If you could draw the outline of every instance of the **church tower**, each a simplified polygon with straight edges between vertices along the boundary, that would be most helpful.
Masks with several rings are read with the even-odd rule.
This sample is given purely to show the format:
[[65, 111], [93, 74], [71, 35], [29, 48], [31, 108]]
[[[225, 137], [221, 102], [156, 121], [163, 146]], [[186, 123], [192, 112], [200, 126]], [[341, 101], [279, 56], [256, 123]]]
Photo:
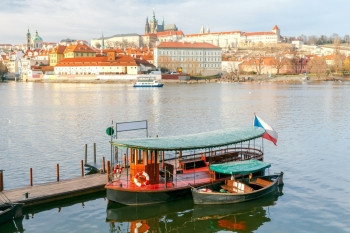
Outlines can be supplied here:
[[149, 34], [150, 32], [150, 28], [148, 20], [148, 16], [146, 19], [145, 30], [145, 34]]
[[153, 12], [153, 16], [150, 22], [150, 33], [155, 33], [157, 32], [157, 28], [158, 24], [157, 19], [156, 21], [154, 10]]
[[29, 27], [26, 35], [27, 50], [30, 50], [31, 46], [31, 35], [29, 29]]
[[272, 30], [272, 32], [274, 32], [277, 36], [279, 41], [280, 37], [280, 30], [278, 26], [276, 25], [275, 25]]

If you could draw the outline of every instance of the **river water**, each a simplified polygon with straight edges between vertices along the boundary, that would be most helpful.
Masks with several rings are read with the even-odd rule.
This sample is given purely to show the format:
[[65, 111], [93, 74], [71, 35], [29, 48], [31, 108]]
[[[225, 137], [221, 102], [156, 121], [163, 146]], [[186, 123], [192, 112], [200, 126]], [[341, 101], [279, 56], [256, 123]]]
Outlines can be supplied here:
[[350, 82], [324, 82], [295, 84], [251, 83], [166, 84], [162, 89], [138, 89], [129, 84], [36, 83], [24, 83], [8, 82], [0, 84], [0, 169], [4, 170], [4, 188], [8, 189], [29, 185], [29, 169], [33, 168], [34, 185], [56, 180], [56, 163], [60, 165], [60, 178], [65, 179], [80, 176], [80, 160], [84, 160], [84, 145], [88, 144], [88, 163], [93, 161], [93, 143], [97, 144], [97, 162], [103, 157], [110, 158], [109, 138], [104, 131], [114, 122], [148, 120], [149, 136], [160, 136], [177, 135], [207, 131], [228, 127], [251, 125], [255, 113], [279, 132], [278, 147], [268, 141], [264, 142], [265, 161], [272, 163], [270, 173], [285, 171], [282, 196], [266, 198], [241, 205], [205, 208], [193, 205], [190, 199], [148, 208], [129, 208], [112, 205], [108, 207], [103, 193], [25, 211], [25, 219], [0, 226], [0, 232], [141, 232], [145, 230], [149, 232], [350, 232], [350, 176], [346, 173], [350, 166]]

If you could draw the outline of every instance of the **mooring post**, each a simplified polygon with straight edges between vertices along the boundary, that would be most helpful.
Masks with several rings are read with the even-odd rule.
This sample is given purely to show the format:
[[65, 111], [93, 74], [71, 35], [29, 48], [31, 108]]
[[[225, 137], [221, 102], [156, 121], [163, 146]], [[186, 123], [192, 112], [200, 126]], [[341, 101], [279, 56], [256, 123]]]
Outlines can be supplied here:
[[4, 187], [3, 182], [3, 170], [0, 170], [0, 192], [3, 191], [3, 185]]
[[81, 160], [81, 176], [84, 176], [84, 167], [83, 160]]
[[85, 144], [85, 164], [87, 164], [87, 144]]
[[104, 174], [106, 172], [105, 163], [105, 158], [103, 155], [102, 160], [102, 170]]
[[94, 164], [96, 164], [96, 143], [94, 143]]
[[56, 172], [57, 182], [59, 182], [59, 164], [56, 164]]
[[30, 186], [33, 186], [33, 175], [32, 168], [30, 168]]
[[109, 178], [110, 172], [110, 161], [107, 161], [107, 182], [111, 181], [110, 180]]

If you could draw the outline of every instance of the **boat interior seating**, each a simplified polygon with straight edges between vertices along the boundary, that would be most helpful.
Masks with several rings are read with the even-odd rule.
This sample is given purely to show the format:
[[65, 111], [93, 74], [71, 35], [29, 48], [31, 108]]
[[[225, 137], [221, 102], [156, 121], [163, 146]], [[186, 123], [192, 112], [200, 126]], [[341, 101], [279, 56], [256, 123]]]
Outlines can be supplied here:
[[220, 155], [216, 155], [209, 158], [209, 161], [210, 159], [212, 163], [219, 163], [231, 161], [236, 161], [241, 160], [241, 157], [239, 156], [239, 152], [230, 152], [232, 153], [228, 153]]
[[236, 180], [226, 180], [225, 185], [222, 185], [221, 187], [231, 193], [249, 193], [254, 191], [255, 190], [246, 184], [240, 182]]
[[268, 186], [272, 183], [274, 182], [270, 181], [260, 178], [257, 178], [256, 181], [250, 182], [253, 184], [260, 185], [258, 186], [264, 187]]
[[208, 166], [205, 160], [205, 157], [199, 157], [197, 158], [181, 159], [179, 162], [181, 169], [185, 170], [190, 169], [204, 167]]

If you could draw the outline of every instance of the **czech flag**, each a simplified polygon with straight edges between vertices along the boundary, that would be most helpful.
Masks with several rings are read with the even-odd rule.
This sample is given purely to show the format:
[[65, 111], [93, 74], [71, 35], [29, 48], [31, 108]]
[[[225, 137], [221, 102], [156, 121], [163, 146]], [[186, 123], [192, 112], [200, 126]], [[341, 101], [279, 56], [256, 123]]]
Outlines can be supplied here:
[[262, 137], [273, 142], [276, 146], [277, 145], [278, 133], [269, 125], [262, 120], [262, 119], [255, 115], [254, 122], [254, 126], [260, 127], [266, 130], [265, 134]]

